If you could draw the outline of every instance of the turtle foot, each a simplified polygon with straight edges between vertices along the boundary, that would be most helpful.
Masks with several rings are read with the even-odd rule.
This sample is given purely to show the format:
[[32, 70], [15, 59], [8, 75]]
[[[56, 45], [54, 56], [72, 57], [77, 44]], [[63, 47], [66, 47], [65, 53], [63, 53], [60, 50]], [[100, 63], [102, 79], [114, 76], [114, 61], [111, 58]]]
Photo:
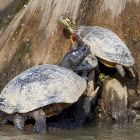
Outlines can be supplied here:
[[34, 126], [33, 131], [35, 133], [45, 133], [47, 129], [46, 124], [46, 117], [43, 115], [39, 116], [39, 117]]

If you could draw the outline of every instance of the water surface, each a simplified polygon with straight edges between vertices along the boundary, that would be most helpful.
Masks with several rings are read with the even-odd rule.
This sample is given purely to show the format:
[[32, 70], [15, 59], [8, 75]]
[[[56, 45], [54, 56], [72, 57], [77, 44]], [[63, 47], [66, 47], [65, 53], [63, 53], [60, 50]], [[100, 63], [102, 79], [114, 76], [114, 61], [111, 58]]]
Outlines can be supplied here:
[[30, 125], [26, 126], [28, 132], [24, 132], [18, 131], [15, 129], [13, 125], [4, 125], [0, 126], [0, 139], [3, 140], [42, 140], [46, 139], [53, 140], [93, 140], [139, 140], [140, 138], [140, 122], [127, 123], [103, 122], [99, 122], [96, 124], [93, 123], [89, 125], [84, 127], [71, 130], [54, 130], [42, 135], [36, 134], [31, 133], [31, 129]]

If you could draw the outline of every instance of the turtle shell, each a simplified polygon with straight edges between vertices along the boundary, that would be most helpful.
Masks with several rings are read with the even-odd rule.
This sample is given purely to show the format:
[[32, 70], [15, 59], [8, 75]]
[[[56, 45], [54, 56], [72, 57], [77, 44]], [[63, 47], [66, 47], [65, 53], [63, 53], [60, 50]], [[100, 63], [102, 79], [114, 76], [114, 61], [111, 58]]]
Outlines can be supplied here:
[[84, 60], [84, 61], [75, 68], [75, 71], [90, 70], [93, 69], [98, 65], [98, 61], [96, 57], [91, 54], [89, 54]]
[[100, 58], [103, 60], [117, 64], [120, 64], [124, 66], [129, 67], [133, 65], [134, 63], [134, 59], [131, 54], [130, 50], [128, 48], [118, 36], [113, 32], [105, 28], [96, 26], [77, 26], [74, 31], [73, 37], [74, 36], [80, 43], [80, 41], [85, 43], [90, 46], [90, 49], [92, 53], [93, 54], [99, 58]]
[[22, 113], [26, 113], [53, 103], [73, 103], [77, 101], [80, 96], [85, 90], [87, 86], [86, 81], [85, 79], [79, 76], [71, 70], [55, 65], [45, 64], [47, 65], [42, 65], [31, 68], [25, 71], [18, 75], [9, 82], [5, 87], [0, 95], [0, 110], [1, 110], [9, 114], [16, 113], [14, 112]]

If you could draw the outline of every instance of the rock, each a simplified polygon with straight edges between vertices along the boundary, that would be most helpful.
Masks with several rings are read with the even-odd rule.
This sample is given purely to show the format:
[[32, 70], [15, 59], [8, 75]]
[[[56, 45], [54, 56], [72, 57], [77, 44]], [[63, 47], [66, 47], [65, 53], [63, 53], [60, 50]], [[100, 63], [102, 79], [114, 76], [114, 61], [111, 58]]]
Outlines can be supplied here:
[[130, 105], [134, 103], [138, 100], [139, 100], [139, 97], [137, 93], [134, 89], [129, 89], [128, 92], [128, 100]]
[[139, 100], [137, 101], [130, 106], [135, 109], [140, 109], [140, 101]]
[[128, 120], [127, 111], [128, 110], [127, 107], [127, 90], [126, 86], [124, 87], [122, 86], [118, 80], [114, 79], [107, 79], [109, 80], [105, 80], [103, 84], [102, 97], [102, 101], [103, 99], [104, 106], [107, 116], [109, 116], [113, 118], [114, 120], [121, 121], [126, 121]]

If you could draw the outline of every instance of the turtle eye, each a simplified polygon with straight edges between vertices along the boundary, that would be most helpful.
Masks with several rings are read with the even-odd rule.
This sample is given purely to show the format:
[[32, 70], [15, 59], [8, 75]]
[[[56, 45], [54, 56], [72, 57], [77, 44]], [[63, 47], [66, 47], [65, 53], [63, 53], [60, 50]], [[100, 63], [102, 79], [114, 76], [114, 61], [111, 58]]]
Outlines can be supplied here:
[[84, 47], [83, 50], [86, 51], [86, 47]]
[[87, 45], [84, 45], [87, 50], [91, 48]]
[[66, 18], [66, 22], [68, 26], [74, 27], [75, 23], [74, 20], [69, 20], [71, 19]]

